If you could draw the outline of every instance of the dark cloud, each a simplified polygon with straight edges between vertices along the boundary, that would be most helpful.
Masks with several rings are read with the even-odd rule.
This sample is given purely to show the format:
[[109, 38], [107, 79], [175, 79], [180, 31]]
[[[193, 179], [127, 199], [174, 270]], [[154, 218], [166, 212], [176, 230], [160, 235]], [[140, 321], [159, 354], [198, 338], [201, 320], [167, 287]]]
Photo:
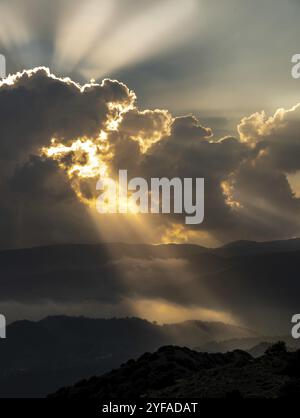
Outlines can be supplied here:
[[128, 104], [135, 98], [125, 85], [114, 81], [106, 80], [100, 85], [89, 85], [82, 89], [70, 80], [62, 80], [50, 75], [47, 69], [41, 68], [16, 75], [11, 84], [2, 83], [1, 87], [0, 102], [1, 121], [0, 130], [1, 143], [0, 141], [1, 159], [7, 159], [12, 158], [16, 163], [21, 155], [27, 155], [32, 152], [36, 152], [37, 148], [48, 144], [53, 135], [62, 138], [66, 141], [83, 135], [95, 137], [104, 125], [111, 112], [108, 107], [108, 103], [117, 103]]
[[98, 239], [86, 209], [77, 199], [64, 172], [60, 170], [55, 162], [39, 157], [41, 147], [49, 145], [51, 137], [58, 137], [66, 144], [75, 138], [83, 136], [95, 138], [103, 127], [113, 110], [109, 108], [109, 103], [129, 105], [135, 98], [125, 85], [107, 79], [100, 85], [88, 85], [83, 89], [71, 81], [59, 79], [51, 75], [47, 69], [42, 68], [17, 74], [8, 83], [4, 82], [0, 87], [0, 171], [1, 175], [0, 188], [2, 197], [1, 207], [3, 227], [5, 232], [1, 234], [0, 243], [1, 247], [37, 245], [56, 242], [84, 241]]
[[[56, 242], [94, 241], [99, 239], [91, 213], [97, 214], [92, 200], [97, 197], [95, 186], [99, 176], [101, 164], [108, 164], [109, 169], [116, 174], [119, 169], [127, 169], [130, 177], [169, 177], [192, 178], [201, 177], [205, 178], [205, 219], [203, 224], [190, 227], [185, 226], [183, 216], [153, 216], [153, 229], [157, 230], [156, 240], [160, 240], [164, 232], [180, 225], [187, 237], [190, 232], [199, 233], [199, 243], [203, 232], [219, 243], [237, 239], [272, 239], [299, 234], [299, 201], [289, 181], [289, 174], [297, 172], [300, 167], [298, 156], [299, 106], [286, 111], [282, 109], [269, 118], [263, 113], [256, 113], [243, 119], [238, 127], [239, 137], [226, 137], [216, 141], [211, 128], [203, 126], [193, 115], [173, 118], [167, 110], [142, 110], [137, 107], [135, 94], [119, 81], [104, 80], [101, 84], [89, 84], [82, 87], [68, 79], [57, 78], [44, 68], [21, 72], [0, 85], [0, 111], [1, 193], [5, 197], [0, 206], [0, 210], [6, 220], [2, 222], [5, 233], [1, 237], [1, 247], [37, 245]], [[98, 217], [97, 222], [114, 227], [115, 217], [102, 219]], [[42, 151], [52, 146], [65, 150], [58, 155]], [[105, 131], [105, 139], [99, 139]], [[134, 235], [129, 232], [128, 239]]]

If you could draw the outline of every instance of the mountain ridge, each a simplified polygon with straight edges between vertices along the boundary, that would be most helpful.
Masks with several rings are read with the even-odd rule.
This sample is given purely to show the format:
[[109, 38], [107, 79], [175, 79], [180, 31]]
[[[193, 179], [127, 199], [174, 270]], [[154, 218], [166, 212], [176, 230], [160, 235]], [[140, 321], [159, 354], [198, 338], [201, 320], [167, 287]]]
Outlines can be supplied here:
[[108, 319], [80, 317], [62, 316], [50, 316], [38, 321], [23, 320], [14, 322], [7, 327], [7, 340], [0, 340], [0, 392], [1, 396], [33, 397], [41, 397], [63, 385], [70, 384], [81, 378], [90, 376], [95, 373], [101, 374], [117, 367], [129, 358], [135, 358], [147, 351], [153, 351], [166, 344], [176, 344], [193, 346], [195, 342], [201, 343], [213, 339], [222, 339], [228, 334], [228, 338], [258, 335], [255, 332], [232, 325], [223, 324], [219, 322], [195, 321], [187, 321], [182, 323], [158, 325], [139, 318], [116, 318]]
[[267, 348], [264, 354], [256, 358], [241, 349], [221, 354], [217, 353], [212, 354], [196, 352], [185, 347], [165, 346], [153, 353], [145, 353], [136, 360], [130, 360], [117, 369], [98, 377], [97, 376], [77, 382], [74, 386], [62, 388], [48, 397], [52, 399], [68, 400], [125, 399], [150, 398], [154, 399], [163, 398], [173, 399], [186, 398], [203, 399], [226, 398], [291, 398], [298, 399], [300, 394], [300, 350], [291, 353], [287, 351], [284, 343], [279, 342]]
[[175, 250], [182, 249], [191, 251], [197, 254], [202, 253], [210, 253], [218, 255], [230, 255], [235, 253], [236, 255], [249, 254], [253, 254], [269, 252], [277, 252], [300, 251], [300, 238], [292, 238], [287, 239], [268, 241], [240, 240], [235, 241], [216, 247], [207, 247], [198, 244], [182, 243], [151, 244], [141, 243], [112, 242], [102, 243], [64, 243], [20, 248], [0, 249], [0, 258], [2, 254], [6, 255], [14, 252], [19, 254], [26, 253], [26, 255], [32, 251], [50, 251], [56, 249], [83, 249], [87, 248], [91, 249], [111, 249], [117, 252], [121, 250], [132, 249], [132, 255], [137, 248], [144, 251], [152, 250], [154, 254], [164, 250], [171, 250], [176, 254]]

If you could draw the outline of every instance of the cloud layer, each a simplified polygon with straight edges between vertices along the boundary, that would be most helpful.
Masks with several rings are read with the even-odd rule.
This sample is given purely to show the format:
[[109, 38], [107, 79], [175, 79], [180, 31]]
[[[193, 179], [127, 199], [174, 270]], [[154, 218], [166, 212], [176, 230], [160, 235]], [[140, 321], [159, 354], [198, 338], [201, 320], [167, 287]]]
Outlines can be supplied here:
[[[135, 93], [122, 83], [110, 80], [80, 86], [71, 80], [56, 77], [45, 68], [36, 68], [12, 76], [0, 83], [0, 187], [3, 198], [0, 203], [1, 241], [1, 248], [27, 246], [62, 242], [95, 241], [100, 239], [99, 230], [103, 239], [127, 240], [138, 239], [139, 234], [131, 232], [142, 227], [151, 231], [148, 235], [143, 233], [143, 240], [154, 242], [163, 241], [167, 235], [179, 242], [189, 240], [209, 244], [227, 242], [236, 239], [265, 239], [282, 238], [299, 235], [299, 200], [296, 193], [297, 181], [292, 182], [300, 169], [300, 140], [299, 136], [300, 118], [300, 104], [288, 110], [280, 109], [271, 118], [261, 112], [242, 119], [237, 130], [237, 136], [216, 140], [211, 129], [203, 126], [193, 115], [173, 117], [168, 110], [138, 109]], [[202, 225], [186, 228], [182, 216], [152, 215], [122, 218], [112, 215], [100, 216], [95, 210], [96, 183], [100, 175], [115, 175], [119, 169], [127, 169], [130, 177], [205, 177], [205, 220]], [[118, 226], [116, 236], [116, 222], [123, 222], [123, 228]]]

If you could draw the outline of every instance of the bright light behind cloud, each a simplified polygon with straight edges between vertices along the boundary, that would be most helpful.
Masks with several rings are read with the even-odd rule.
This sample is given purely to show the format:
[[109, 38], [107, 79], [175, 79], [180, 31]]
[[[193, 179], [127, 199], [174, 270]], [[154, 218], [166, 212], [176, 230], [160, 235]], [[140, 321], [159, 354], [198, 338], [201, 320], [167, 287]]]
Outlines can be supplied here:
[[297, 172], [290, 174], [287, 175], [287, 177], [288, 181], [293, 193], [295, 194], [295, 197], [299, 198], [300, 196], [300, 171], [297, 171]]

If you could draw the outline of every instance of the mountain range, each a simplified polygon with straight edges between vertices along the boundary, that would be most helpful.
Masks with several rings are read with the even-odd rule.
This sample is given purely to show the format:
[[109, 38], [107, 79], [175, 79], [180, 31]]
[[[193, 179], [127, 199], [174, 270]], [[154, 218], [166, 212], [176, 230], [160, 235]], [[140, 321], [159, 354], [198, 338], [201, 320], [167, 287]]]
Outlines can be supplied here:
[[[22, 319], [14, 313], [24, 307], [31, 307], [33, 313], [30, 317], [36, 319], [55, 314], [72, 314], [79, 311], [81, 315], [91, 316], [89, 305], [105, 306], [110, 305], [118, 307], [122, 300], [162, 300], [171, 305], [187, 307], [200, 307], [209, 311], [229, 313], [238, 323], [264, 334], [275, 335], [289, 333], [291, 317], [299, 310], [298, 294], [300, 293], [300, 282], [298, 278], [300, 255], [300, 238], [286, 241], [263, 242], [240, 241], [214, 249], [209, 249], [195, 245], [159, 245], [125, 244], [63, 245], [4, 251], [0, 251], [0, 302], [8, 308], [10, 303], [17, 304], [18, 310], [14, 305], [10, 310], [12, 319]], [[61, 306], [65, 309], [51, 311], [51, 306]], [[104, 316], [98, 309], [93, 316], [100, 317]], [[38, 305], [43, 312], [39, 315], [36, 314]], [[28, 315], [26, 310], [22, 318]], [[47, 304], [51, 305], [47, 312]]]
[[212, 341], [218, 341], [235, 338], [240, 339], [251, 337], [256, 341], [259, 337], [254, 331], [220, 323], [210, 323], [198, 321], [190, 321], [162, 326], [136, 318], [112, 319], [92, 319], [81, 317], [56, 316], [58, 317], [49, 317], [39, 321], [17, 321], [7, 327], [7, 340], [0, 340], [0, 396], [11, 396], [24, 397], [28, 396], [41, 397], [64, 385], [70, 384], [81, 378], [104, 373], [118, 366], [130, 358], [135, 358], [147, 351], [153, 351], [166, 344], [175, 344], [192, 347]]
[[[179, 321], [175, 323], [162, 325], [135, 317], [104, 319], [95, 319], [62, 315], [50, 316], [43, 319], [13, 321], [7, 328], [7, 340], [0, 340], [0, 396], [45, 396], [63, 386], [68, 386], [80, 379], [105, 373], [130, 359], [136, 359], [145, 352], [154, 352], [163, 346], [184, 346], [201, 352], [224, 353], [240, 348], [257, 358], [276, 341], [284, 340], [290, 349], [298, 349], [298, 342], [290, 337], [290, 317], [299, 310], [298, 295], [300, 291], [299, 273], [300, 239], [292, 240], [260, 243], [245, 241], [239, 241], [213, 250], [195, 245], [85, 244], [62, 245], [14, 250], [0, 251], [0, 303], [7, 307], [11, 301], [14, 313], [22, 306], [46, 306], [49, 301], [54, 305], [59, 303], [68, 310], [69, 303], [77, 303], [80, 308], [87, 301], [95, 301], [96, 305], [117, 303], [121, 297], [145, 297], [148, 293], [176, 304], [204, 306], [208, 309], [229, 310], [243, 325], [239, 326], [218, 321]], [[183, 272], [173, 260], [179, 260], [188, 272], [187, 278], [182, 278]], [[156, 270], [152, 270], [154, 262], [159, 266]], [[173, 267], [166, 273], [165, 265]], [[137, 272], [137, 276], [127, 276]]]

